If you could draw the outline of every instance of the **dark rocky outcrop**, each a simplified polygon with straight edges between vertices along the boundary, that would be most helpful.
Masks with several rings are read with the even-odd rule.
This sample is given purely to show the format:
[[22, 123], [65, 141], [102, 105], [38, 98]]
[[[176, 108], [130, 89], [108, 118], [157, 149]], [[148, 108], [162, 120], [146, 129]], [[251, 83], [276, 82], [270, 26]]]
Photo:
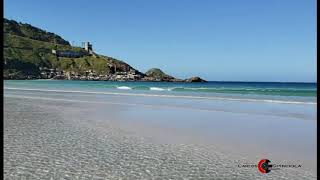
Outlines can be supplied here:
[[175, 78], [165, 73], [160, 69], [156, 68], [153, 68], [149, 70], [144, 74], [146, 74], [146, 78], [145, 79], [152, 81], [174, 81], [175, 79]]
[[207, 81], [202, 79], [199, 77], [192, 77], [190, 78], [185, 80], [185, 82], [207, 82]]

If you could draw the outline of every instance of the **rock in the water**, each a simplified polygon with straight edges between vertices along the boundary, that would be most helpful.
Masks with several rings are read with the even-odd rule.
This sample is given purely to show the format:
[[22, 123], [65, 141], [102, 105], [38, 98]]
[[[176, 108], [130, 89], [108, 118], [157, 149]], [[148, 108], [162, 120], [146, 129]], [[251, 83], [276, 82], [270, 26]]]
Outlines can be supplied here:
[[175, 79], [175, 78], [165, 73], [161, 70], [157, 68], [153, 68], [149, 70], [145, 73], [147, 76], [148, 80], [157, 81], [174, 81]]
[[207, 81], [202, 79], [199, 77], [192, 77], [190, 78], [185, 80], [185, 82], [207, 82]]

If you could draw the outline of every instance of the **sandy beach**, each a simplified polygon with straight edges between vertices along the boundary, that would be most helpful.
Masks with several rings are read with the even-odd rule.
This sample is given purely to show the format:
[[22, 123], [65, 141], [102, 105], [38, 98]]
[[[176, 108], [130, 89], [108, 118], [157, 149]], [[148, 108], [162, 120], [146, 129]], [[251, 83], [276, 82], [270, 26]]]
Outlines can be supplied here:
[[[61, 178], [70, 179], [316, 179], [316, 122], [315, 105], [280, 104], [214, 101], [176, 98], [136, 97], [121, 95], [70, 93], [5, 89], [4, 100], [4, 175], [6, 179], [17, 179], [21, 178], [38, 179], [57, 179]], [[243, 164], [257, 164], [262, 157], [270, 159], [271, 163], [286, 164], [301, 164], [302, 168], [285, 168], [265, 174], [260, 173], [257, 168], [250, 168], [238, 167]]]

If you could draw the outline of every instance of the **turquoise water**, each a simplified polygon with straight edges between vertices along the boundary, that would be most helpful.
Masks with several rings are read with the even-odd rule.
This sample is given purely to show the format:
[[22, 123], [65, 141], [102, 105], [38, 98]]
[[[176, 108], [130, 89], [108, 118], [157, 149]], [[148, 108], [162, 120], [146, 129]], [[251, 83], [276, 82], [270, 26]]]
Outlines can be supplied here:
[[272, 100], [276, 102], [292, 102], [297, 103], [301, 102], [308, 103], [316, 103], [316, 98], [317, 90], [316, 83], [285, 83], [263, 82], [219, 82], [197, 83], [184, 83], [162, 82], [121, 82], [99, 81], [77, 81], [55, 80], [8, 80], [4, 81], [5, 88], [53, 90], [70, 91], [79, 91], [103, 93], [122, 93], [134, 95], [150, 95], [173, 96], [190, 97], [213, 98], [220, 98], [250, 100]]

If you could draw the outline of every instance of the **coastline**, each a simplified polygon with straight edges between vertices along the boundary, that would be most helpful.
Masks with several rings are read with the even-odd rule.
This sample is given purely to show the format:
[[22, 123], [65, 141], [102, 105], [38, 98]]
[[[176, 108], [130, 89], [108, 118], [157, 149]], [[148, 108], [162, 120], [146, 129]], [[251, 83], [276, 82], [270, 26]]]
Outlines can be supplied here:
[[[233, 98], [213, 97], [192, 96], [167, 95], [147, 94], [137, 94], [118, 92], [106, 92], [78, 91], [59, 90], [55, 90], [35, 89], [31, 89], [11, 88], [6, 88], [6, 87], [3, 89], [12, 90], [30, 91], [47, 92], [55, 92], [60, 93], [58, 92], [67, 93], [73, 93], [94, 94], [115, 95], [128, 96], [132, 96], [151, 97], [155, 97], [174, 98], [178, 98], [195, 99], [216, 100], [224, 101], [224, 100], [228, 101], [257, 102], [273, 103], [286, 104], [300, 104], [311, 105], [315, 105], [318, 103], [316, 102], [309, 102], [289, 101], [274, 100], [266, 99], [253, 99]], [[122, 87], [119, 88], [122, 89], [126, 89], [128, 88]]]
[[5, 78], [2, 80], [61, 80], [80, 81], [102, 81], [121, 82], [187, 82], [191, 83], [198, 82], [208, 82], [204, 80], [198, 80], [192, 81], [188, 79], [183, 80], [181, 79], [164, 80], [148, 79], [126, 79], [124, 80], [120, 78], [121, 79], [117, 79], [99, 78], [88, 77], [84, 78], [51, 78], [41, 78], [28, 77], [24, 78]]

